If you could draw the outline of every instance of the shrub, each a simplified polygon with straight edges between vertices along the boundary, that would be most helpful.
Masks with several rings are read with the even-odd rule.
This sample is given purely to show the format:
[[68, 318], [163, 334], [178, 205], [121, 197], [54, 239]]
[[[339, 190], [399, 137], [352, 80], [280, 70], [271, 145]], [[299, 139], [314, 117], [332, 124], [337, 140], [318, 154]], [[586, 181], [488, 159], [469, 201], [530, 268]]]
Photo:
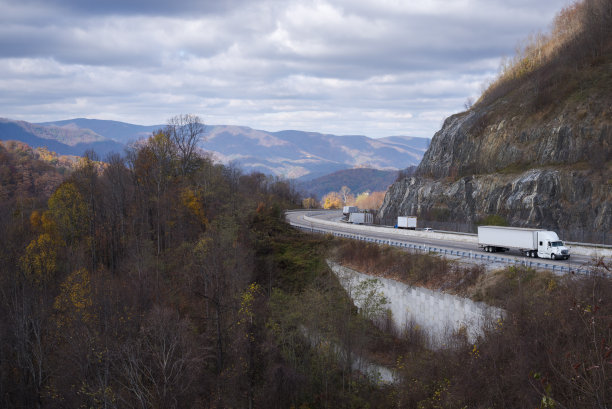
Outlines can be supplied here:
[[487, 215], [477, 224], [481, 225], [502, 226], [508, 226], [508, 222], [507, 221], [503, 216], [495, 214], [491, 215]]

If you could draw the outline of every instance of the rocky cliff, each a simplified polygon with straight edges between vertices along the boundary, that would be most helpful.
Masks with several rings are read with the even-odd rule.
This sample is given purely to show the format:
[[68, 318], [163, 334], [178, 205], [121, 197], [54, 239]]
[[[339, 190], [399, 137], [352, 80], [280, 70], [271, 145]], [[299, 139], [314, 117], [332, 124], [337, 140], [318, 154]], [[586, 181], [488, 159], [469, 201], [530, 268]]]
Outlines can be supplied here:
[[467, 176], [454, 181], [436, 180], [420, 177], [407, 178], [397, 182], [389, 189], [380, 212], [381, 216], [418, 215], [427, 219], [476, 223], [489, 215], [498, 215], [504, 218], [511, 226], [538, 227], [567, 232], [574, 232], [573, 240], [580, 240], [584, 230], [598, 232], [609, 232], [612, 225], [612, 181], [601, 176], [577, 170], [543, 168], [530, 170], [519, 174], [498, 174]]
[[[414, 176], [397, 181], [388, 191], [379, 213], [382, 219], [389, 221], [398, 215], [416, 215], [429, 220], [450, 220], [462, 223], [476, 223], [491, 215], [501, 216], [512, 226], [538, 227], [567, 231], [594, 231], [612, 235], [612, 50], [608, 40], [608, 47], [594, 59], [577, 62], [570, 68], [554, 60], [488, 94], [469, 110], [447, 118], [441, 130], [436, 133]], [[576, 236], [565, 239], [581, 240]]]

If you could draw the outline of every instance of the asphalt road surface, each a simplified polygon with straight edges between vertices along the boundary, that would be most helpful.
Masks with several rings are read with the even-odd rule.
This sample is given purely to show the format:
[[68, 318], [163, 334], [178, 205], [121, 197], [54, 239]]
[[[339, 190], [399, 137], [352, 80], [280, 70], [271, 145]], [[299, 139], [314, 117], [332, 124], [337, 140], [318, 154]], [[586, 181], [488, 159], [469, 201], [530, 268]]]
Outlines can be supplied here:
[[[360, 226], [341, 222], [342, 211], [311, 211], [297, 211], [287, 212], [286, 218], [289, 223], [307, 229], [316, 229], [338, 233], [355, 234], [374, 239], [384, 240], [443, 248], [455, 251], [464, 251], [487, 256], [493, 255], [481, 250], [476, 243], [469, 243], [453, 240], [441, 239], [439, 234], [434, 231], [426, 233], [428, 237], [416, 237], [403, 235], [392, 227], [388, 227], [389, 232], [375, 232], [367, 231]], [[593, 262], [591, 257], [573, 254], [568, 260], [533, 259], [522, 256], [517, 250], [511, 250], [507, 252], [493, 254], [503, 257], [529, 261], [539, 261], [551, 265], [562, 266], [571, 270], [576, 269], [588, 269], [588, 264]], [[315, 220], [338, 222], [332, 226], [328, 224], [319, 223]], [[309, 216], [312, 220], [305, 220], [303, 216]]]

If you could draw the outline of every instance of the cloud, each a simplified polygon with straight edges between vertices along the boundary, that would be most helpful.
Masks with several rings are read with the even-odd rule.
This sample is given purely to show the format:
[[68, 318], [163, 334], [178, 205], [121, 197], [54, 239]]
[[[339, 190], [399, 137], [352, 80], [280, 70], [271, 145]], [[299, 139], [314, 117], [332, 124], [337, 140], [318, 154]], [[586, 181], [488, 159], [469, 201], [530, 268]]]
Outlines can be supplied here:
[[445, 115], [461, 110], [467, 97], [477, 97], [482, 84], [494, 76], [502, 56], [511, 55], [518, 41], [538, 29], [546, 30], [546, 24], [565, 5], [564, 1], [433, 0], [414, 2], [395, 0], [254, 0], [208, 1], [190, 0], [166, 1], [0, 0], [0, 107], [0, 116], [36, 121], [82, 116], [149, 124], [162, 123], [173, 114], [190, 112], [199, 114], [209, 123], [237, 124], [270, 130], [294, 128], [333, 133], [378, 136], [401, 134], [432, 137]]
[[206, 1], [198, 0], [176, 0], [170, 1], [162, 0], [45, 0], [21, 0], [20, 4], [24, 5], [29, 9], [41, 9], [55, 10], [60, 13], [78, 17], [89, 16], [112, 16], [135, 15], [153, 16], [168, 15], [184, 16], [221, 14], [233, 9], [242, 7], [250, 1], [243, 0]]

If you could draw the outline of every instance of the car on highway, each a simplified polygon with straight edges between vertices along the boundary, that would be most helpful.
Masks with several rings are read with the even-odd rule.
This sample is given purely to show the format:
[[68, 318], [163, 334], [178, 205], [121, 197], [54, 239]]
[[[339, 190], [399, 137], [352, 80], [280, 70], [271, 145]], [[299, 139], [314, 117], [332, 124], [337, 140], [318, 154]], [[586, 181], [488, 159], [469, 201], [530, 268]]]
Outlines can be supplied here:
[[423, 227], [423, 231], [432, 232], [433, 230], [433, 229], [429, 227], [425, 227], [424, 229]]

